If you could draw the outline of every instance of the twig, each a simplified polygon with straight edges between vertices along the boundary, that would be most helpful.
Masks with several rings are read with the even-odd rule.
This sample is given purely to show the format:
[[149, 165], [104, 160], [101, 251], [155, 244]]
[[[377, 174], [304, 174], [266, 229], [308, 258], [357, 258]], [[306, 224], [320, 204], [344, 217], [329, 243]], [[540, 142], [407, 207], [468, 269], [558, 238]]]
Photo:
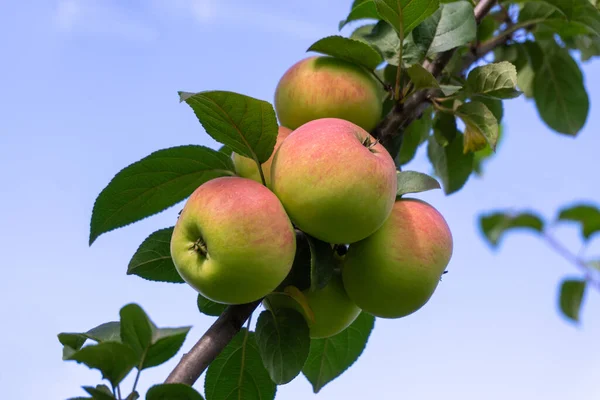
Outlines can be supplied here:
[[376, 74], [374, 70], [364, 67], [363, 67], [365, 70], [372, 74], [372, 75], [382, 86], [385, 91], [388, 92], [391, 90], [391, 86], [387, 84]]
[[600, 291], [600, 281], [596, 280], [591, 272], [589, 267], [586, 262], [574, 254], [548, 233], [544, 233], [542, 237], [549, 246], [565, 259], [582, 271], [584, 275], [587, 282], [593, 285], [596, 289]]
[[228, 344], [239, 331], [245, 322], [260, 303], [259, 301], [248, 304], [229, 306], [218, 318], [192, 348], [189, 352], [185, 354], [175, 368], [166, 379], [165, 383], [181, 383], [192, 385], [206, 369], [209, 365]]
[[[436, 93], [436, 89], [417, 91], [402, 104], [397, 104], [371, 133], [376, 139], [377, 137], [387, 149], [395, 137], [402, 134], [405, 128], [413, 121], [421, 116], [424, 111], [430, 104], [429, 99], [433, 98]], [[431, 63], [427, 59], [422, 66], [436, 77], [439, 76], [454, 54], [455, 48], [439, 54]], [[481, 0], [475, 7], [474, 11], [476, 22], [480, 23], [483, 18], [491, 9], [496, 4], [497, 0]], [[476, 58], [471, 62], [475, 62]]]

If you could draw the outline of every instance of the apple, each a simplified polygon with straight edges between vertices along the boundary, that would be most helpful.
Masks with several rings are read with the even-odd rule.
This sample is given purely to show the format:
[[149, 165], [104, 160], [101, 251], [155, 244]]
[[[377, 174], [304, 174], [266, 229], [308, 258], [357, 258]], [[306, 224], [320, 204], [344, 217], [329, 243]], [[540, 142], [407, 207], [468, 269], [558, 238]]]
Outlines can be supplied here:
[[[236, 171], [239, 176], [257, 181], [258, 183], [262, 183], [261, 177], [256, 162], [250, 158], [238, 154], [234, 152], [232, 154], [232, 158]], [[270, 170], [273, 158], [275, 153], [283, 141], [292, 131], [292, 130], [281, 125], [278, 130], [278, 134], [273, 153], [270, 158], [261, 165], [267, 186], [270, 186], [271, 176]]]
[[371, 236], [357, 243], [351, 244], [344, 259], [342, 273], [344, 285], [349, 297], [364, 311], [380, 318], [400, 318], [415, 312], [427, 303], [436, 289], [441, 277], [451, 258], [453, 249], [453, 241], [450, 229], [442, 215], [433, 207], [422, 200], [405, 198], [396, 201], [390, 216], [382, 227]]
[[296, 237], [291, 223], [281, 203], [268, 188], [252, 180], [239, 177], [221, 177], [209, 181], [198, 187], [186, 202], [174, 228], [170, 245], [171, 255], [176, 268], [183, 279], [206, 298], [222, 304], [244, 304], [260, 299], [275, 289], [290, 272], [295, 255]]
[[364, 239], [376, 231], [385, 221], [391, 212], [395, 199], [397, 188], [396, 168], [393, 160], [385, 148], [363, 129], [352, 123], [338, 118], [323, 118], [306, 123], [292, 132], [282, 143], [275, 155], [271, 169], [271, 188], [281, 201], [292, 221], [301, 230], [323, 241], [334, 244], [348, 244]]
[[310, 333], [310, 337], [315, 339], [322, 338], [326, 338], [338, 334], [348, 327], [357, 318], [362, 310], [349, 298], [344, 289], [341, 276], [335, 274], [324, 288], [313, 291], [309, 289], [302, 291], [307, 305], [312, 312], [307, 312], [294, 298], [277, 293], [270, 294], [263, 303], [267, 309], [288, 308], [294, 309], [303, 315], [309, 327]]
[[275, 92], [275, 109], [280, 122], [291, 129], [295, 129], [307, 122], [318, 119], [328, 117], [345, 119], [358, 125], [370, 132], [377, 124], [381, 118], [382, 110], [382, 89], [376, 79], [365, 70], [358, 66], [340, 59], [326, 56], [315, 56], [301, 60], [286, 71], [279, 82]]

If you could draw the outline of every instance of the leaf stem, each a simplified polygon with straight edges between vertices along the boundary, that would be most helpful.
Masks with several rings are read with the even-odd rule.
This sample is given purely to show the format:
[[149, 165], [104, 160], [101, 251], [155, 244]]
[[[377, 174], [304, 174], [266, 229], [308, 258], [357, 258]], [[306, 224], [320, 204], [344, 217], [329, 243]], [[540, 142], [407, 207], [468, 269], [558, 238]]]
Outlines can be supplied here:
[[265, 186], [267, 186], [265, 177], [264, 172], [262, 169], [262, 166], [258, 159], [256, 158], [254, 159], [258, 167], [259, 172], [262, 184]]
[[147, 347], [144, 351], [137, 369], [138, 369], [132, 388], [132, 393], [135, 392], [140, 376], [142, 368], [143, 368], [143, 363], [144, 363], [148, 348]]
[[117, 388], [118, 400], [122, 400], [122, 393], [121, 395], [120, 385], [117, 385]]
[[374, 76], [377, 81], [381, 84], [384, 90], [389, 91], [390, 91], [390, 85], [389, 85], [382, 80], [375, 72], [375, 71], [365, 67], [362, 67]]
[[432, 103], [435, 109], [439, 111], [448, 113], [455, 114], [455, 111], [452, 109], [441, 106], [437, 101], [437, 99], [431, 99]]

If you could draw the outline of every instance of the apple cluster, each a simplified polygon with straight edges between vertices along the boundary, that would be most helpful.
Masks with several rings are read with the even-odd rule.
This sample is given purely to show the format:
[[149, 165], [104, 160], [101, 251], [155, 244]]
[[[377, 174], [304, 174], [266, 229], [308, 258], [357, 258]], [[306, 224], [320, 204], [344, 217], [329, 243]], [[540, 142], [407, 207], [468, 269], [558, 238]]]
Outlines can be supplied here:
[[[267, 308], [296, 308], [305, 316], [313, 338], [329, 337], [347, 328], [362, 311], [383, 318], [400, 318], [417, 311], [430, 299], [452, 255], [453, 242], [450, 230], [442, 215], [430, 205], [418, 199], [397, 198], [397, 170], [393, 159], [385, 148], [369, 133], [380, 120], [382, 112], [382, 88], [371, 75], [356, 65], [331, 57], [318, 56], [305, 59], [292, 66], [281, 79], [275, 92], [275, 109], [280, 125], [274, 151], [270, 159], [261, 165], [262, 175], [256, 162], [233, 152], [232, 157], [238, 176], [212, 179], [198, 187], [186, 202], [174, 229], [171, 241], [171, 254], [178, 272], [186, 282], [208, 299], [222, 304], [243, 304], [263, 299]], [[297, 254], [297, 231], [331, 245], [332, 249], [342, 247], [348, 251], [334, 259], [339, 263], [328, 283], [320, 289], [308, 288], [289, 296], [274, 292], [290, 274]]]

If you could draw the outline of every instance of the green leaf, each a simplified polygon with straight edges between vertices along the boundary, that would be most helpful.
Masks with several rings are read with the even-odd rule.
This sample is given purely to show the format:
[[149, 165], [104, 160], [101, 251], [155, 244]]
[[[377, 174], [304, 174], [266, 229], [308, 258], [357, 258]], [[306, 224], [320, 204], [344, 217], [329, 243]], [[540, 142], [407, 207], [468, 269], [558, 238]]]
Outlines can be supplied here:
[[177, 283], [185, 283], [177, 271], [171, 257], [170, 250], [170, 242], [173, 230], [173, 227], [168, 227], [154, 232], [146, 238], [138, 248], [129, 263], [127, 273], [129, 275], [136, 275], [147, 280], [154, 281]]
[[428, 157], [434, 168], [436, 175], [441, 179], [445, 194], [448, 195], [456, 192], [462, 188], [467, 181], [473, 170], [473, 153], [470, 152], [465, 154], [463, 151], [463, 134], [457, 134], [455, 138], [445, 147], [440, 146], [434, 138], [430, 138], [428, 144]]
[[305, 234], [310, 248], [311, 256], [311, 273], [310, 271], [311, 283], [310, 290], [313, 291], [324, 288], [329, 282], [333, 274], [335, 266], [335, 252], [330, 244], [313, 237]]
[[589, 36], [581, 35], [574, 38], [574, 47], [580, 51], [581, 55], [581, 60], [585, 62], [593, 58], [600, 56], [600, 36]]
[[279, 386], [290, 382], [300, 373], [308, 357], [310, 345], [309, 328], [305, 319], [300, 313], [292, 309], [281, 308], [273, 311], [263, 311], [258, 319], [255, 331], [259, 351], [264, 365], [273, 381]]
[[83, 333], [62, 333], [58, 334], [58, 338], [61, 344], [63, 344], [63, 360], [67, 360], [74, 353], [82, 347], [89, 338], [99, 343], [102, 342], [121, 342], [120, 333], [120, 322], [111, 321], [113, 322], [104, 323]]
[[[69, 355], [78, 350], [83, 346], [87, 339], [87, 338], [84, 334], [74, 333], [60, 333], [56, 336], [58, 336], [59, 342], [66, 348], [71, 351]], [[64, 357], [63, 355], [63, 359], [67, 359]]]
[[84, 347], [71, 355], [68, 359], [84, 364], [90, 368], [100, 370], [102, 374], [103, 379], [106, 379], [114, 386], [120, 383], [129, 373], [137, 363], [138, 359], [134, 350], [127, 345], [115, 342], [104, 342], [97, 344]]
[[373, 25], [373, 24], [361, 27], [354, 31], [351, 36], [352, 39], [363, 41], [379, 51], [385, 61], [394, 65], [398, 65], [398, 60], [400, 41], [394, 29], [386, 22], [381, 20], [377, 24]]
[[96, 200], [93, 208], [89, 241], [90, 245], [102, 234], [140, 220], [164, 210], [185, 199], [199, 186], [205, 182], [214, 178], [235, 174], [232, 160], [227, 155], [202, 146], [181, 146], [157, 151], [121, 170], [102, 191]]
[[437, 142], [440, 146], [446, 146], [453, 141], [457, 134], [457, 128], [456, 119], [454, 115], [450, 113], [442, 112], [437, 112], [433, 120], [433, 127], [434, 137]]
[[536, 23], [545, 20], [550, 17], [554, 14], [557, 18], [564, 18], [564, 14], [558, 10], [555, 6], [544, 2], [539, 1], [527, 2], [529, 3], [524, 4], [519, 13], [518, 22], [523, 24], [526, 23]]
[[122, 308], [120, 312], [121, 318], [121, 335], [123, 342], [129, 345], [135, 352], [138, 358], [140, 369], [145, 369], [159, 365], [167, 361], [175, 355], [181, 347], [189, 331], [190, 327], [173, 328], [157, 328], [140, 306], [136, 304], [128, 304]]
[[228, 400], [233, 399], [256, 400], [271, 400], [275, 398], [276, 390], [276, 385], [271, 379], [268, 372], [263, 365], [256, 341], [255, 334], [243, 328], [208, 367], [205, 380], [205, 394], [206, 400]]
[[440, 8], [416, 28], [413, 33], [413, 39], [423, 53], [429, 56], [461, 46], [475, 40], [477, 35], [477, 25], [475, 19], [473, 6], [469, 2], [463, 1], [442, 4]]
[[[424, 49], [415, 42], [414, 37], [415, 29], [412, 32], [405, 36], [403, 44], [402, 58], [404, 66], [410, 66], [414, 64], [420, 64], [424, 61], [425, 57]], [[392, 60], [386, 59], [387, 63], [397, 66], [398, 64], [398, 56], [396, 53], [396, 57]]]
[[[482, 176], [483, 174], [483, 166], [485, 162], [489, 160], [492, 156], [497, 154], [488, 146], [483, 149], [474, 153], [474, 163], [473, 170], [477, 175]], [[503, 126], [499, 124], [499, 131], [497, 145], [497, 149], [502, 141], [503, 136], [502, 131], [503, 133]]]
[[229, 157], [231, 157], [233, 153], [233, 152], [229, 147], [225, 146], [221, 146], [218, 151], [225, 154]]
[[139, 305], [135, 304], [129, 304], [121, 308], [120, 312], [121, 324], [121, 336], [123, 343], [128, 344], [136, 353], [138, 360], [143, 360], [145, 353], [152, 343], [153, 327], [147, 315]]
[[485, 146], [486, 142], [490, 145], [491, 149], [495, 151], [498, 135], [498, 122], [493, 113], [489, 110], [485, 104], [477, 101], [472, 101], [467, 103], [464, 103], [457, 108], [456, 114], [466, 125], [464, 144], [463, 152], [482, 150]]
[[600, 210], [597, 206], [590, 204], [576, 204], [578, 205], [568, 206], [559, 211], [558, 220], [567, 221], [573, 221], [581, 224], [582, 234], [585, 239], [589, 239], [596, 233], [600, 231]]
[[523, 213], [511, 214], [503, 212], [495, 212], [480, 216], [480, 230], [492, 247], [497, 247], [500, 241], [506, 232], [515, 230], [524, 229], [541, 233], [544, 229], [544, 221], [537, 214], [524, 212]]
[[572, 321], [577, 323], [580, 319], [580, 310], [586, 288], [586, 281], [577, 279], [566, 279], [562, 281], [560, 288], [559, 305], [560, 309], [564, 315], [566, 317]]
[[289, 286], [293, 286], [302, 291], [310, 288], [311, 284], [311, 262], [312, 256], [309, 243], [307, 237], [303, 232], [296, 230], [296, 251], [292, 267], [290, 272], [276, 290], [277, 291], [282, 291]]
[[518, 97], [521, 93], [516, 90], [517, 82], [517, 71], [514, 65], [506, 61], [488, 64], [474, 68], [468, 75], [466, 88], [469, 94], [483, 96], [500, 99], [506, 99]]
[[504, 113], [503, 101], [499, 99], [492, 98], [486, 97], [476, 97], [477, 101], [484, 104], [491, 112], [499, 125], [503, 117]]
[[355, 321], [346, 329], [338, 334], [328, 338], [322, 339], [312, 339], [310, 345], [310, 352], [306, 363], [302, 371], [312, 385], [314, 393], [318, 393], [324, 386], [338, 377], [352, 365], [359, 358], [366, 346], [369, 337], [374, 327], [375, 319], [376, 318], [362, 311]]
[[169, 383], [167, 384], [158, 384], [151, 387], [146, 394], [146, 400], [205, 400], [195, 389], [188, 385], [181, 383]]
[[487, 40], [492, 38], [495, 31], [498, 28], [499, 24], [494, 15], [488, 14], [481, 21], [477, 28], [477, 42], [483, 42]]
[[415, 64], [406, 69], [406, 71], [410, 78], [416, 90], [424, 89], [429, 88], [439, 88], [439, 84], [435, 77], [427, 70], [423, 66], [419, 64]]
[[419, 146], [425, 142], [429, 136], [432, 126], [432, 115], [431, 108], [428, 108], [419, 119], [417, 119], [410, 123], [403, 133], [401, 146], [398, 155], [395, 159], [397, 165], [405, 165], [413, 159]]
[[273, 152], [278, 132], [278, 125], [273, 107], [270, 103], [237, 93], [224, 91], [204, 91], [206, 92], [192, 93], [180, 92], [181, 101], [185, 101], [192, 109], [207, 133], [215, 140], [231, 148], [234, 152], [252, 159], [262, 164], [269, 159]]
[[527, 41], [517, 46], [519, 56], [515, 65], [517, 66], [517, 84], [527, 98], [533, 98], [534, 94], [534, 82], [536, 71], [540, 69], [543, 63], [544, 54], [539, 44], [532, 41]]
[[148, 349], [142, 369], [146, 369], [163, 364], [177, 354], [184, 342], [191, 327], [190, 326], [174, 328], [156, 328], [154, 325], [152, 344]]
[[399, 34], [403, 31], [403, 35], [408, 34], [418, 25], [437, 10], [439, 6], [439, 0], [373, 0], [377, 11], [380, 17], [391, 25]]
[[410, 193], [417, 193], [435, 189], [440, 189], [441, 187], [438, 181], [434, 178], [426, 174], [414, 171], [397, 171], [397, 175], [398, 187], [397, 196], [401, 196]]
[[111, 390], [105, 385], [98, 385], [95, 387], [87, 386], [83, 386], [83, 388], [87, 393], [91, 395], [93, 400], [114, 400], [116, 399], [113, 394]]
[[116, 321], [112, 321], [105, 323], [101, 324], [91, 329], [84, 334], [90, 339], [94, 340], [98, 342], [121, 342], [120, 329], [120, 323]]
[[340, 21], [339, 26], [340, 31], [347, 23], [358, 20], [363, 19], [379, 19], [379, 16], [373, 0], [354, 0], [352, 5], [351, 10], [348, 16], [345, 20]]
[[517, 82], [518, 86], [527, 98], [533, 98], [533, 84], [535, 77], [535, 72], [533, 68], [530, 64], [526, 64], [523, 68], [518, 71]]
[[534, 89], [534, 97], [539, 114], [546, 124], [557, 132], [570, 135], [575, 135], [584, 127], [589, 111], [589, 100], [580, 69], [566, 49], [556, 48], [552, 51], [545, 54], [541, 68], [536, 71], [533, 85]]
[[127, 400], [138, 400], [140, 397], [139, 393], [136, 391], [135, 391], [131, 393], [124, 399]]
[[220, 316], [227, 307], [227, 305], [214, 302], [206, 298], [200, 294], [198, 294], [197, 301], [197, 305], [200, 312], [206, 315], [213, 316]]
[[[556, 32], [562, 35], [589, 34], [600, 35], [600, 11], [591, 4], [589, 0], [537, 0], [537, 3], [544, 1], [544, 5], [532, 6], [534, 5], [524, 5], [525, 14], [522, 18], [522, 21], [529, 21], [537, 18], [537, 22], [542, 22]], [[559, 12], [552, 12], [552, 6]], [[535, 0], [527, 0], [531, 2], [535, 2]], [[523, 2], [524, 0], [518, 1]]]
[[340, 36], [329, 36], [318, 41], [311, 45], [307, 51], [312, 51], [332, 56], [356, 64], [361, 65], [371, 70], [373, 70], [383, 62], [382, 56], [372, 47], [364, 42]]

